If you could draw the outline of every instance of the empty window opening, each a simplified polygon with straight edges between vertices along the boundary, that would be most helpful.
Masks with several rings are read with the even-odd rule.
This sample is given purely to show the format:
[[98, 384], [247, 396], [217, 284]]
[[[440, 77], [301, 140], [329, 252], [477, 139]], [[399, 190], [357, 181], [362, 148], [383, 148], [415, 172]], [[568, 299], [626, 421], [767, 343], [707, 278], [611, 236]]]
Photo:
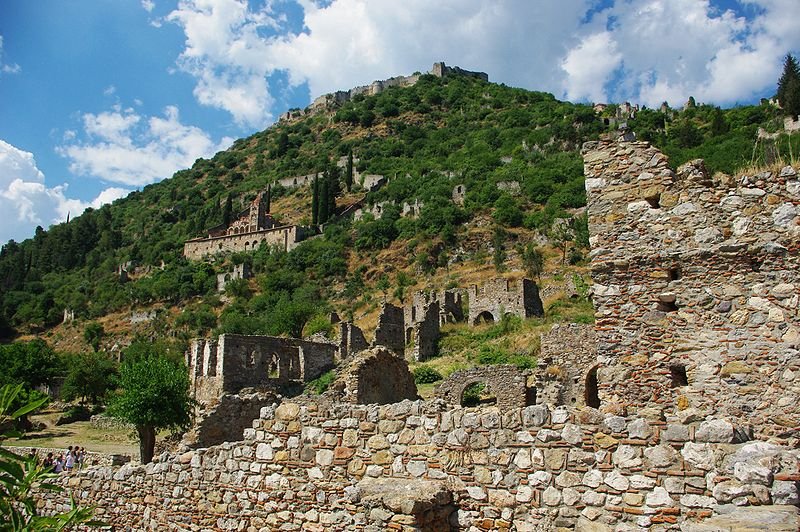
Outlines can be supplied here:
[[756, 259], [751, 259], [751, 263], [750, 263], [752, 271], [755, 272], [759, 272], [762, 266], [762, 262]]
[[681, 277], [681, 270], [679, 266], [675, 266], [668, 269], [668, 276], [670, 281], [675, 281], [680, 279]]
[[477, 316], [473, 324], [476, 325], [483, 323], [494, 323], [494, 317], [490, 311], [484, 311]]
[[652, 196], [646, 197], [645, 199], [652, 209], [659, 209], [660, 207], [660, 195], [654, 195]]
[[486, 384], [482, 382], [476, 382], [466, 386], [462, 394], [461, 401], [461, 406], [473, 406], [491, 404], [496, 404], [497, 399]]
[[688, 386], [688, 379], [685, 367], [682, 365], [676, 364], [671, 366], [670, 365], [671, 387], [675, 388]]
[[587, 407], [600, 408], [600, 401], [598, 391], [597, 371], [597, 367], [594, 367], [588, 372], [585, 383], [584, 399]]

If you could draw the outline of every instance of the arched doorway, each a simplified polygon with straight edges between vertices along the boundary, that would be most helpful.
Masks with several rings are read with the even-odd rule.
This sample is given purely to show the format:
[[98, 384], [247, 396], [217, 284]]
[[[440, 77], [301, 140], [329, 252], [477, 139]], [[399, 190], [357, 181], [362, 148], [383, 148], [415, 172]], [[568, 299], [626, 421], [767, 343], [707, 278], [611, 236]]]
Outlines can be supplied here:
[[480, 405], [495, 404], [497, 403], [497, 397], [489, 387], [486, 382], [480, 381], [475, 381], [464, 387], [461, 396], [460, 404], [467, 407]]
[[588, 373], [585, 380], [585, 384], [584, 397], [586, 406], [596, 408], [600, 408], [600, 401], [598, 391], [597, 371], [598, 367], [594, 366]]
[[489, 323], [491, 324], [495, 322], [495, 319], [491, 312], [487, 311], [482, 311], [475, 319], [473, 325], [478, 325], [482, 323]]

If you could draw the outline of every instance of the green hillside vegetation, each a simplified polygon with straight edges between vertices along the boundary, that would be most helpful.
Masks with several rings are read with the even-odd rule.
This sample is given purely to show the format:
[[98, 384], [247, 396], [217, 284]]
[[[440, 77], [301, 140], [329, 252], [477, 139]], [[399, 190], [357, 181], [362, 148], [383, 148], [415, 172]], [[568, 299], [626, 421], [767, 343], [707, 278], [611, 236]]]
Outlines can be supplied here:
[[[0, 252], [0, 337], [41, 333], [60, 323], [65, 307], [74, 310], [79, 323], [133, 307], [158, 305], [181, 310], [167, 315], [164, 326], [179, 342], [210, 331], [293, 335], [331, 329], [323, 314], [333, 308], [350, 315], [380, 294], [402, 300], [416, 280], [438, 275], [452, 280], [450, 259], [460, 248], [474, 264], [493, 262], [497, 272], [505, 268], [507, 254], [539, 233], [551, 238], [549, 256], [580, 264], [588, 244], [584, 218], [571, 214], [585, 203], [580, 146], [607, 131], [590, 106], [557, 101], [552, 95], [459, 77], [438, 78], [426, 75], [412, 88], [392, 88], [372, 97], [358, 97], [332, 112], [311, 115], [238, 140], [230, 149], [113, 203], [46, 230], [38, 228], [33, 239], [7, 243]], [[235, 254], [208, 262], [189, 262], [181, 256], [184, 241], [228, 220], [270, 184], [278, 221], [311, 224], [311, 188], [288, 190], [274, 183], [278, 178], [324, 171], [337, 178], [343, 193], [338, 209], [361, 198], [367, 206], [381, 201], [425, 203], [416, 219], [401, 217], [399, 207], [387, 207], [379, 220], [368, 216], [358, 222], [331, 214], [322, 234], [287, 253], [262, 248], [249, 255]], [[767, 104], [723, 110], [702, 105], [668, 113], [643, 109], [628, 125], [668, 153], [674, 166], [698, 156], [706, 159], [711, 170], [726, 172], [798, 153], [798, 137], [777, 139], [768, 151], [756, 146], [756, 129], [778, 130], [780, 121], [779, 110]], [[385, 187], [365, 195], [356, 182], [347, 194], [347, 172], [335, 167], [336, 160], [353, 153], [357, 170], [365, 174], [383, 174], [391, 179]], [[216, 292], [216, 274], [234, 263], [250, 262], [256, 275], [254, 281], [232, 283], [223, 299]], [[494, 256], [464, 244], [481, 229], [493, 241]], [[456, 206], [450, 199], [455, 184], [467, 185], [465, 205]], [[500, 181], [517, 181], [521, 186], [518, 196], [497, 189]], [[117, 273], [118, 266], [130, 263], [131, 277], [125, 281]], [[567, 224], [553, 222], [560, 218], [572, 220]]]

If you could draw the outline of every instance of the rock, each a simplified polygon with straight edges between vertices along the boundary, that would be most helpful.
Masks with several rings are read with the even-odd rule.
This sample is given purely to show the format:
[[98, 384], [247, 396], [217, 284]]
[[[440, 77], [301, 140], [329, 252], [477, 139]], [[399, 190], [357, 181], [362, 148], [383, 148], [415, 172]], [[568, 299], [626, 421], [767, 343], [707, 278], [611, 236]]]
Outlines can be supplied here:
[[377, 507], [382, 506], [393, 513], [409, 515], [415, 515], [439, 508], [450, 503], [452, 499], [452, 494], [443, 483], [436, 481], [385, 479], [366, 479], [358, 483], [361, 494], [360, 502], [366, 507]]
[[695, 231], [694, 239], [697, 244], [706, 245], [717, 243], [722, 241], [724, 238], [721, 232], [715, 227], [707, 227]]
[[625, 491], [629, 488], [630, 484], [629, 479], [616, 470], [613, 470], [605, 475], [604, 483], [610, 487], [618, 491]]
[[522, 485], [517, 488], [517, 492], [515, 498], [516, 501], [520, 503], [528, 503], [532, 500], [533, 494], [533, 490], [530, 486]]
[[256, 450], [256, 458], [260, 460], [273, 460], [273, 450], [271, 446], [266, 443], [262, 442], [257, 445]]
[[695, 440], [699, 442], [707, 442], [730, 443], [734, 442], [734, 427], [729, 421], [719, 419], [701, 422], [695, 433]]
[[759, 484], [768, 486], [772, 483], [773, 477], [773, 473], [769, 468], [746, 462], [738, 462], [734, 464], [734, 476], [741, 482], [747, 484]]
[[774, 504], [789, 505], [797, 505], [800, 501], [797, 485], [795, 482], [785, 481], [775, 481], [772, 486], [770, 493]]
[[787, 165], [780, 170], [779, 176], [785, 178], [789, 178], [793, 177], [797, 175], [797, 173], [793, 167]]
[[670, 442], [684, 442], [689, 440], [689, 428], [684, 425], [669, 424], [662, 433], [662, 440]]
[[629, 476], [630, 488], [640, 490], [650, 489], [654, 487], [657, 481], [653, 478], [638, 474]]
[[712, 508], [716, 505], [716, 501], [711, 497], [694, 494], [687, 494], [680, 497], [680, 505], [691, 508]]
[[565, 441], [573, 445], [577, 445], [583, 442], [583, 433], [582, 429], [578, 426], [573, 424], [566, 424], [563, 428], [561, 432], [561, 438]]
[[796, 292], [795, 285], [788, 283], [781, 283], [773, 287], [770, 294], [778, 299], [785, 299], [793, 296]]
[[535, 406], [530, 406], [523, 409], [523, 424], [526, 426], [542, 426], [546, 424], [550, 416], [547, 407], [543, 405], [533, 405]]
[[773, 211], [772, 217], [774, 225], [781, 227], [789, 227], [790, 225], [794, 225], [794, 221], [798, 213], [797, 207], [790, 203], [784, 203]]
[[553, 424], [562, 424], [568, 422], [570, 418], [570, 413], [569, 409], [565, 406], [558, 406], [553, 410], [551, 415]]
[[719, 503], [728, 503], [739, 497], [741, 497], [752, 494], [752, 490], [749, 486], [740, 484], [738, 481], [723, 481], [716, 485], [712, 491], [713, 496]]
[[549, 485], [552, 478], [552, 473], [546, 471], [540, 470], [528, 475], [528, 480], [529, 484], [535, 487], [540, 487], [544, 486]]
[[334, 458], [334, 452], [328, 449], [321, 449], [316, 452], [316, 456], [315, 460], [317, 464], [324, 467], [332, 465]]
[[652, 507], [670, 507], [674, 505], [674, 501], [666, 489], [662, 487], [655, 487], [652, 492], [648, 493], [645, 498], [646, 505]]
[[558, 441], [561, 437], [560, 433], [556, 431], [549, 429], [542, 429], [538, 431], [536, 438], [543, 442]]
[[670, 446], [662, 444], [654, 447], [646, 448], [644, 452], [645, 459], [652, 467], [661, 468], [668, 468], [674, 466], [677, 461], [677, 452]]
[[600, 428], [606, 432], [616, 433], [620, 433], [624, 432], [626, 425], [626, 419], [621, 416], [610, 415], [605, 417]]
[[628, 424], [628, 433], [630, 438], [637, 439], [649, 439], [652, 435], [652, 430], [649, 424], [646, 420], [641, 418], [637, 418]]
[[681, 450], [681, 454], [686, 462], [697, 469], [706, 470], [711, 470], [714, 466], [714, 452], [710, 444], [687, 442]]
[[602, 484], [603, 480], [603, 475], [599, 470], [591, 469], [585, 473], [582, 480], [582, 484], [589, 487], [593, 488], [597, 488]]
[[550, 506], [558, 506], [561, 502], [562, 498], [561, 493], [557, 488], [550, 486], [543, 491], [542, 496], [542, 501], [545, 505]]
[[589, 506], [601, 506], [605, 503], [606, 495], [590, 490], [583, 493], [581, 497], [581, 501], [585, 504]]
[[562, 488], [566, 487], [570, 487], [577, 486], [581, 484], [581, 476], [577, 473], [572, 472], [568, 471], [562, 471], [555, 479], [555, 485]]
[[285, 403], [280, 404], [275, 411], [275, 418], [281, 420], [287, 421], [296, 419], [298, 417], [300, 410], [300, 405], [293, 403]]

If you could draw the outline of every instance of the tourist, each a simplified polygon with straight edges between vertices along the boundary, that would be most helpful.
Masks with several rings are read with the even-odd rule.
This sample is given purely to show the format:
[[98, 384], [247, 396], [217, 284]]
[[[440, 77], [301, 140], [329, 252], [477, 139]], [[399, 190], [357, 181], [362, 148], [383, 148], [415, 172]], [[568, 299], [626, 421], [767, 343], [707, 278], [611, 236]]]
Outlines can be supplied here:
[[75, 465], [75, 453], [71, 445], [67, 454], [65, 458], [65, 468], [66, 472], [71, 473]]
[[78, 470], [82, 469], [83, 468], [86, 452], [85, 447], [79, 447], [76, 453], [76, 466]]
[[54, 472], [59, 474], [64, 472], [64, 456], [62, 452], [56, 459], [54, 465]]
[[47, 455], [42, 464], [45, 470], [49, 470], [53, 468], [54, 464], [54, 460], [53, 453], [48, 451]]

